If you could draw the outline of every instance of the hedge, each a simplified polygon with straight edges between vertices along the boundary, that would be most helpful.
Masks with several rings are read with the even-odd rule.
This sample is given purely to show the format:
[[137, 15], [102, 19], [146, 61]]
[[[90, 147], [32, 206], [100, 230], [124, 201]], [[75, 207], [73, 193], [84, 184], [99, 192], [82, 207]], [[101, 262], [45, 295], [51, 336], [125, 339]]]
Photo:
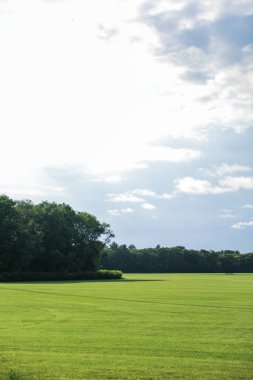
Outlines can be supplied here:
[[85, 280], [107, 280], [111, 279], [116, 280], [122, 278], [122, 271], [116, 270], [100, 270], [96, 272], [82, 272], [70, 273], [64, 272], [66, 273], [56, 272], [4, 272], [0, 273], [0, 282], [14, 282], [37, 281], [62, 281]]

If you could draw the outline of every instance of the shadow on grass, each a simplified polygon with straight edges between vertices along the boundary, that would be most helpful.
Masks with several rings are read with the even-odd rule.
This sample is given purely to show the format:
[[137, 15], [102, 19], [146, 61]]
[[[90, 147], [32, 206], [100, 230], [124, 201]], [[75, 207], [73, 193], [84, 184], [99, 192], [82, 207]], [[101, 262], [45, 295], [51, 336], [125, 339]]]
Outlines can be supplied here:
[[[11, 370], [7, 375], [7, 379], [10, 380], [24, 380], [24, 377], [22, 376], [16, 371]], [[27, 376], [26, 379], [28, 379]]]
[[124, 279], [124, 278], [120, 281], [125, 282], [154, 282], [167, 281], [167, 279]]
[[114, 283], [141, 282], [154, 282], [167, 281], [167, 279], [129, 279], [123, 278], [121, 279], [117, 279], [115, 280], [111, 279], [91, 280], [80, 280], [60, 281], [27, 281], [21, 282], [23, 281], [11, 282], [0, 282], [0, 284], [22, 284], [26, 285], [33, 284], [41, 285], [48, 284], [48, 285], [53, 284], [57, 285], [57, 284], [86, 283]]
[[41, 380], [44, 378], [39, 375], [38, 377], [31, 374], [23, 373], [25, 372], [20, 373], [19, 371], [15, 370], [11, 370], [3, 377], [1, 377], [1, 372], [0, 375], [0, 379], [7, 380], [35, 380], [35, 377], [37, 380]]

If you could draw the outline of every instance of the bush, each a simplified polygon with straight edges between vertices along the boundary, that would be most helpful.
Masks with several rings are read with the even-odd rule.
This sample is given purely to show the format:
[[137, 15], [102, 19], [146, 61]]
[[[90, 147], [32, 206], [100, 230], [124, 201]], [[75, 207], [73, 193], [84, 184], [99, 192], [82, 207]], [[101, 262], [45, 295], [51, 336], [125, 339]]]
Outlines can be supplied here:
[[112, 279], [114, 280], [122, 278], [122, 272], [117, 270], [100, 270], [96, 272], [89, 271], [91, 272], [77, 272], [73, 273], [63, 272], [53, 272], [47, 273], [49, 272], [6, 272], [0, 273], [0, 282], [15, 282], [38, 281], [62, 281], [85, 280], [107, 280]]
[[96, 274], [98, 279], [121, 279], [123, 274], [123, 272], [119, 270], [99, 270]]

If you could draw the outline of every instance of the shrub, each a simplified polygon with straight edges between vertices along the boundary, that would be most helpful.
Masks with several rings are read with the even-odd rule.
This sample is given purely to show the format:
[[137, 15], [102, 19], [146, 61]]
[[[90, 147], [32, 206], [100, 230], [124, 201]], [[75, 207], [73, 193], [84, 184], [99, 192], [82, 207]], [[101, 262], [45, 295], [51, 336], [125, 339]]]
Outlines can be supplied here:
[[91, 272], [77, 272], [73, 273], [63, 272], [48, 272], [50, 273], [44, 272], [6, 272], [0, 273], [0, 282], [15, 282], [38, 281], [62, 281], [85, 280], [107, 280], [111, 279], [116, 280], [122, 278], [122, 272], [117, 270], [100, 270], [96, 272], [89, 271]]

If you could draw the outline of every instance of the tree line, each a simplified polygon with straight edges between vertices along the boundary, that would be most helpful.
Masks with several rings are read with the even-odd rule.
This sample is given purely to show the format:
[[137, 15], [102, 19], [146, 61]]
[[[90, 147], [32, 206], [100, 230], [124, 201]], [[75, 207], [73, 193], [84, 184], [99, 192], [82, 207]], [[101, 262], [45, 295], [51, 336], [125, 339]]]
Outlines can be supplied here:
[[0, 198], [0, 273], [7, 272], [34, 272], [65, 273], [94, 271], [98, 268], [100, 258], [104, 248], [109, 242], [113, 234], [108, 224], [99, 222], [96, 217], [86, 212], [76, 212], [69, 205], [46, 201], [35, 205], [29, 200], [15, 201], [3, 194]]
[[[162, 272], [225, 272], [229, 273], [236, 272], [253, 272], [253, 253], [241, 254], [237, 251], [225, 250], [221, 251], [193, 250], [180, 246], [174, 247], [162, 247], [138, 249], [133, 245], [119, 245], [115, 242], [110, 244], [113, 234], [108, 223], [102, 223], [94, 216], [86, 212], [77, 212], [65, 203], [59, 204], [52, 202], [45, 201], [35, 205], [29, 200], [16, 201], [3, 194], [0, 198], [0, 279], [13, 278], [29, 280], [33, 278], [33, 273], [38, 273], [37, 279], [46, 279], [44, 273], [48, 279], [63, 279], [94, 278], [94, 272], [100, 268], [129, 272], [157, 273]], [[108, 271], [99, 274], [99, 278], [110, 276]], [[5, 276], [4, 273], [19, 273], [19, 276]], [[118, 279], [121, 276], [119, 272], [111, 276]]]
[[117, 269], [125, 272], [136, 273], [140, 272], [149, 273], [214, 273], [253, 272], [253, 253], [241, 254], [237, 251], [225, 250], [219, 251], [197, 250], [187, 249], [181, 246], [173, 247], [160, 247], [159, 245], [155, 248], [138, 249], [133, 245], [128, 246], [124, 245], [119, 245], [115, 242], [106, 248], [101, 262], [104, 268]]

